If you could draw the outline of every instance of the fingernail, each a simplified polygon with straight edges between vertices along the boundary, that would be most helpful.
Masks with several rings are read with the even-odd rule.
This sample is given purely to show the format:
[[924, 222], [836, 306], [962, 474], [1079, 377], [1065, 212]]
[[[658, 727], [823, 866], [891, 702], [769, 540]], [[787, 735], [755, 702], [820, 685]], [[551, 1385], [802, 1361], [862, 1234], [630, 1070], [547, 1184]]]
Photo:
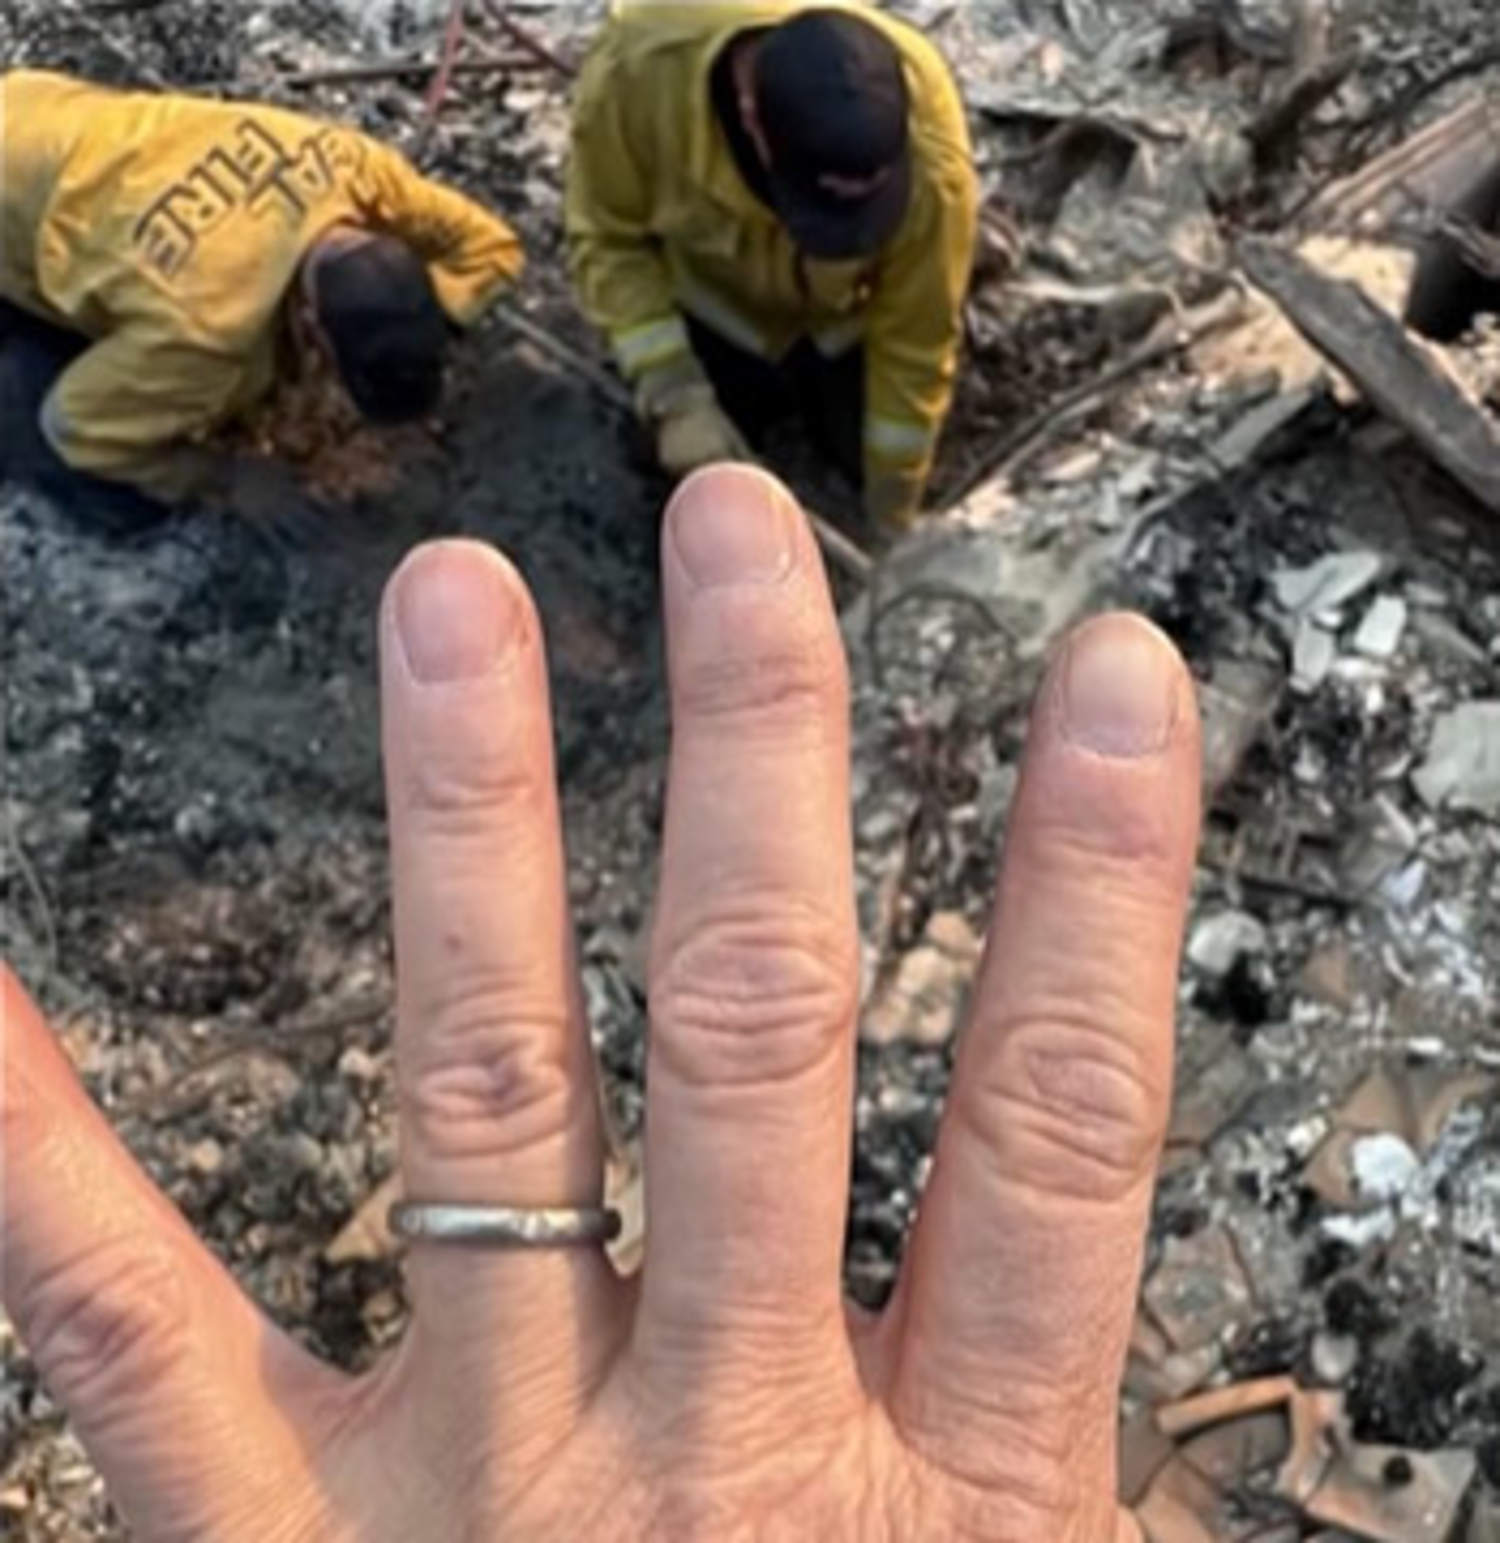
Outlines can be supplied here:
[[520, 612], [511, 581], [499, 556], [477, 542], [447, 541], [424, 546], [408, 557], [396, 579], [394, 602], [396, 627], [410, 671], [420, 684], [451, 683], [483, 676], [494, 668], [519, 630]]
[[697, 473], [681, 485], [667, 512], [668, 527], [677, 555], [691, 579], [701, 587], [776, 582], [789, 572], [795, 561], [797, 526], [801, 516], [790, 493], [771, 475], [750, 467], [723, 464]]
[[1075, 743], [1098, 754], [1118, 758], [1139, 758], [1163, 750], [1176, 726], [1181, 667], [1173, 647], [1159, 631], [1139, 617], [1114, 614], [1089, 623], [1070, 641], [1064, 666], [1061, 695], [1065, 734]]

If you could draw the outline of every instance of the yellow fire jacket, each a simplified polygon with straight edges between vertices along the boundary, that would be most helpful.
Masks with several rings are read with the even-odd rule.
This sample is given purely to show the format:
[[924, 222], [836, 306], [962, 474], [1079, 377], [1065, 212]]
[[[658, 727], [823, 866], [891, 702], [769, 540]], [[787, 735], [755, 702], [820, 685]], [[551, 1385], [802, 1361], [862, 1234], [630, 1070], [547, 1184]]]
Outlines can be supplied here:
[[745, 349], [775, 360], [806, 336], [831, 356], [862, 338], [866, 352], [865, 475], [924, 482], [951, 398], [976, 226], [977, 189], [962, 102], [941, 55], [914, 29], [856, 0], [832, 0], [837, 8], [854, 10], [890, 37], [903, 57], [912, 107], [913, 193], [903, 225], [874, 260], [839, 263], [808, 260], [798, 253], [786, 228], [744, 183], [713, 110], [709, 76], [722, 47], [739, 32], [783, 20], [810, 0], [727, 0], [682, 4], [659, 0], [618, 0], [582, 71], [576, 97], [565, 217], [572, 274], [585, 311], [607, 334], [627, 378], [681, 356], [690, 348], [681, 309]]
[[519, 273], [523, 262], [519, 241], [504, 223], [466, 198], [421, 178], [397, 152], [346, 128], [277, 109], [175, 96], [116, 92], [46, 72], [14, 71], [0, 77], [0, 297], [97, 341], [59, 379], [43, 408], [42, 429], [67, 464], [168, 499], [182, 495], [183, 462], [161, 451], [201, 435], [248, 406], [273, 386], [282, 303], [306, 250], [335, 223], [351, 223], [400, 237], [427, 261], [440, 301], [456, 324], [470, 324]]

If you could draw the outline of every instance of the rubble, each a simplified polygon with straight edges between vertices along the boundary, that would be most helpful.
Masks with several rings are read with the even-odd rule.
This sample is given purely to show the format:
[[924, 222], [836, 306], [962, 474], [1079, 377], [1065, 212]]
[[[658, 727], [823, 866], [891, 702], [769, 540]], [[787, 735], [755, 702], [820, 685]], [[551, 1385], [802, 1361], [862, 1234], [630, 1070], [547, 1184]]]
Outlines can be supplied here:
[[1359, 597], [1380, 577], [1384, 565], [1379, 555], [1368, 550], [1327, 555], [1305, 568], [1283, 570], [1274, 575], [1273, 582], [1277, 600], [1284, 610], [1299, 618], [1325, 616]]
[[1386, 1132], [1354, 1140], [1349, 1148], [1349, 1159], [1355, 1195], [1360, 1199], [1379, 1202], [1398, 1201], [1407, 1191], [1417, 1176], [1419, 1165], [1416, 1156], [1402, 1139]]
[[[1039, 669], [1070, 622], [1108, 604], [1139, 606], [1179, 642], [1197, 678], [1205, 727], [1205, 835], [1180, 1000], [1177, 1086], [1121, 1407], [1135, 1451], [1121, 1478], [1150, 1538], [1288, 1538], [1353, 1527], [1481, 1528], [1500, 1506], [1500, 1146], [1495, 752], [1500, 560], [1477, 499], [1434, 471], [1434, 434], [1369, 423], [1341, 363], [1365, 376], [1369, 338], [1325, 356], [1260, 292], [1238, 297], [1233, 255], [1252, 232], [1363, 292], [1394, 328], [1419, 263], [1406, 188], [1432, 207], [1492, 124], [1494, 75], [1432, 85], [1493, 22], [1486, 0], [1330, 8], [1326, 50], [1292, 24], [1320, 7], [1134, 3], [953, 5], [903, 5], [960, 64], [971, 88], [992, 242], [968, 314], [970, 355], [934, 492], [949, 508], [860, 584], [839, 579], [854, 692], [854, 825], [867, 989], [855, 1109], [847, 1283], [867, 1307], [886, 1301], [927, 1173]], [[462, 361], [437, 465], [400, 455], [401, 499], [373, 488], [361, 506], [363, 544], [289, 556], [212, 514], [122, 552], [1, 487], [13, 848], [0, 855], [4, 947], [65, 1018], [67, 1047], [118, 1129], [266, 1310], [325, 1355], [358, 1367], [401, 1332], [400, 1271], [379, 1225], [394, 1164], [385, 865], [369, 618], [394, 557], [419, 535], [456, 531], [503, 542], [524, 566], [548, 628], [583, 978], [612, 1133], [608, 1192], [629, 1214], [622, 1269], [639, 1263], [645, 1228], [640, 1163], [647, 932], [663, 784], [653, 540], [662, 487], [643, 475], [590, 371], [611, 379], [569, 304], [555, 240], [566, 132], [566, 79], [518, 51], [476, 6], [475, 30], [509, 62], [454, 73], [436, 119], [426, 111], [427, 76], [335, 81], [330, 73], [439, 58], [441, 6], [297, 6], [165, 4], [93, 23], [23, 0], [0, 15], [6, 58], [269, 96], [358, 121], [516, 219], [534, 255], [521, 329], [499, 319]], [[124, 1536], [22, 1349], [0, 1331], [0, 1515], [26, 1539]], [[1481, 324], [1443, 350], [1406, 400], [1485, 403], [1495, 338]], [[577, 58], [600, 8], [529, 2], [511, 9], [564, 61]], [[1232, 326], [1192, 342], [1180, 329], [1218, 299]], [[799, 485], [836, 519], [839, 493], [794, 462]], [[1409, 371], [1408, 346], [1340, 291]], [[1164, 1436], [1195, 1395], [1222, 1412]], [[1271, 1382], [1286, 1397], [1254, 1408], [1237, 1389]]]
[[1254, 282], [1274, 296], [1297, 326], [1357, 382], [1375, 406], [1413, 436], [1434, 459], [1493, 513], [1500, 513], [1500, 432], [1489, 414], [1393, 319], [1356, 287], [1327, 277], [1297, 255], [1262, 242], [1242, 244], [1240, 259]]
[[1374, 1543], [1445, 1543], [1452, 1535], [1459, 1508], [1471, 1484], [1476, 1466], [1472, 1452], [1409, 1453], [1395, 1448], [1373, 1446], [1365, 1448], [1354, 1447], [1335, 1456], [1318, 1487], [1305, 1504], [1306, 1515], [1313, 1521], [1341, 1529]]
[[1397, 654], [1407, 623], [1408, 609], [1406, 602], [1398, 596], [1383, 595], [1377, 598], [1366, 613], [1355, 634], [1353, 644], [1354, 650], [1358, 653], [1380, 661], [1389, 661]]
[[928, 1047], [942, 1046], [956, 1030], [980, 957], [981, 943], [960, 913], [944, 912], [930, 918], [922, 943], [902, 956], [861, 1017], [861, 1037], [873, 1045], [888, 1045], [902, 1039]]
[[1335, 1334], [1325, 1330], [1316, 1334], [1311, 1343], [1309, 1353], [1310, 1370], [1318, 1383], [1326, 1387], [1338, 1387], [1347, 1382], [1357, 1366], [1360, 1356], [1360, 1345], [1356, 1336]]
[[1189, 939], [1187, 952], [1190, 962], [1209, 976], [1225, 977], [1240, 959], [1247, 955], [1263, 953], [1268, 945], [1268, 937], [1264, 924], [1243, 911], [1222, 911], [1201, 917]]
[[1308, 617], [1301, 617], [1294, 637], [1291, 682], [1292, 689], [1304, 695], [1315, 693], [1328, 678], [1339, 656], [1338, 641], [1334, 634]]
[[1148, 1281], [1142, 1295], [1154, 1318], [1178, 1351], [1194, 1351], [1227, 1333], [1247, 1320], [1251, 1306], [1250, 1288], [1228, 1232], [1208, 1229], [1189, 1239], [1168, 1238], [1160, 1262]]
[[1299, 1522], [1345, 1529], [1348, 1535], [1381, 1543], [1446, 1543], [1475, 1478], [1477, 1463], [1473, 1453], [1454, 1449], [1425, 1452], [1354, 1440], [1343, 1393], [1301, 1388], [1291, 1377], [1283, 1376], [1236, 1384], [1158, 1409], [1152, 1420], [1131, 1421], [1121, 1432], [1120, 1490], [1148, 1539], [1166, 1543], [1188, 1540], [1305, 1536]]
[[1500, 815], [1500, 702], [1468, 702], [1437, 720], [1424, 764], [1413, 775], [1413, 784], [1429, 808], [1446, 806]]

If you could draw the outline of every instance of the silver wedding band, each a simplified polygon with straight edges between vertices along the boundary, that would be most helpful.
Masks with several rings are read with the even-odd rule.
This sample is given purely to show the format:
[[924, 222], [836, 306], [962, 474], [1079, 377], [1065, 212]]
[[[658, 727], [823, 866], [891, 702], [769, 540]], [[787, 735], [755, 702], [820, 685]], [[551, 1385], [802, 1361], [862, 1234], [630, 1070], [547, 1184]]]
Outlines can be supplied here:
[[391, 1206], [387, 1219], [393, 1234], [407, 1241], [481, 1245], [517, 1249], [536, 1249], [606, 1243], [619, 1236], [622, 1216], [614, 1207], [522, 1208], [401, 1201]]

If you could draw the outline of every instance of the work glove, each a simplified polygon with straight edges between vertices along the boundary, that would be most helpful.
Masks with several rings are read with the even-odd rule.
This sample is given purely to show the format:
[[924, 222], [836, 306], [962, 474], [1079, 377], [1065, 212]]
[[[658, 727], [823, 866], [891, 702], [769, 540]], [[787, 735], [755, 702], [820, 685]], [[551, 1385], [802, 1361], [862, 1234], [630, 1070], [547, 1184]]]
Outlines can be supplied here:
[[917, 520], [926, 483], [926, 475], [922, 472], [887, 472], [869, 479], [866, 487], [864, 501], [866, 517], [876, 532], [885, 539], [893, 540], [911, 529]]
[[637, 406], [642, 417], [655, 433], [658, 462], [675, 479], [714, 462], [753, 460], [753, 454], [742, 433], [720, 406], [712, 387], [695, 359], [687, 358], [647, 371], [637, 386]]

